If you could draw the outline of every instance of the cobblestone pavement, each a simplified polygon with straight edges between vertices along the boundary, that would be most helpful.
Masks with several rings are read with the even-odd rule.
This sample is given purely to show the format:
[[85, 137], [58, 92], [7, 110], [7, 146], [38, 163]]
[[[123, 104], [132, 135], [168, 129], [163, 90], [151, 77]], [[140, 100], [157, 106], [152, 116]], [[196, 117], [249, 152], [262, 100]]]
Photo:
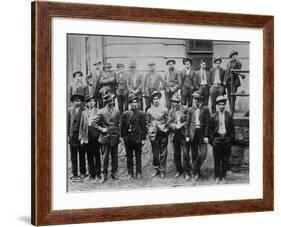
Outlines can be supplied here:
[[[182, 177], [174, 178], [176, 172], [173, 157], [173, 149], [169, 143], [168, 148], [168, 152], [166, 172], [166, 179], [161, 179], [158, 177], [151, 178], [150, 176], [153, 172], [152, 159], [152, 154], [149, 141], [143, 146], [142, 158], [143, 172], [143, 177], [140, 181], [134, 178], [129, 180], [127, 178], [126, 161], [126, 157], [123, 144], [119, 144], [119, 180], [112, 180], [109, 174], [108, 179], [104, 184], [101, 184], [97, 181], [89, 180], [78, 182], [73, 182], [68, 179], [68, 192], [104, 190], [129, 189], [161, 187], [184, 187], [206, 185], [211, 185], [215, 183], [213, 177], [213, 161], [212, 146], [208, 145], [208, 150], [207, 157], [202, 167], [201, 173], [202, 175], [200, 179], [195, 182], [191, 180], [187, 181]], [[248, 165], [239, 162], [239, 165], [230, 169], [227, 174], [227, 184], [242, 184], [249, 183], [249, 176]], [[68, 176], [71, 177], [71, 164], [69, 159], [68, 162]], [[69, 154], [67, 158], [71, 158]], [[110, 174], [110, 166], [109, 168], [109, 172]]]

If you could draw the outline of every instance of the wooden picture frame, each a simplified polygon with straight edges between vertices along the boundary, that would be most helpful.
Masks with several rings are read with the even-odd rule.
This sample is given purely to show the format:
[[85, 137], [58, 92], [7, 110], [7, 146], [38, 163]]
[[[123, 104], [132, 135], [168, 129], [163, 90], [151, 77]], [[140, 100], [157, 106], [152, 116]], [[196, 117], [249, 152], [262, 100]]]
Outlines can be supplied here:
[[[171, 217], [244, 212], [272, 211], [274, 202], [274, 162], [273, 155], [274, 129], [273, 125], [274, 111], [274, 70], [274, 16], [269, 16], [223, 13], [176, 10], [114, 6], [36, 1], [32, 3], [32, 129], [32, 225], [45, 225], [79, 223], [125, 220]], [[263, 150], [263, 199], [255, 199], [209, 202], [205, 202], [136, 206], [71, 210], [52, 211], [51, 206], [51, 123], [51, 22], [51, 17], [81, 18], [147, 22], [168, 23], [175, 24], [179, 23], [184, 24], [228, 26], [263, 29]]]

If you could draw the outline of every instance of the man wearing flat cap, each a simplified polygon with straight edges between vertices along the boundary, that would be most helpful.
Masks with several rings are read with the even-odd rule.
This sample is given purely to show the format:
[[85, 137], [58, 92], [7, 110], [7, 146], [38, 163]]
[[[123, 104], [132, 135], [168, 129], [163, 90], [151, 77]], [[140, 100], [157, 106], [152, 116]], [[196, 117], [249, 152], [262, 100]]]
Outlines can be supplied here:
[[213, 146], [214, 166], [214, 170], [215, 180], [217, 184], [220, 182], [225, 183], [226, 174], [227, 172], [229, 159], [231, 152], [231, 146], [233, 142], [234, 138], [234, 128], [233, 119], [231, 114], [225, 110], [225, 106], [228, 99], [223, 96], [218, 96], [216, 100], [216, 104], [218, 105], [218, 111], [212, 115], [210, 125], [210, 141]]
[[111, 154], [111, 177], [114, 179], [118, 179], [117, 173], [118, 167], [118, 146], [120, 135], [119, 129], [120, 121], [120, 117], [119, 110], [115, 106], [115, 94], [107, 93], [103, 98], [104, 108], [100, 109], [94, 117], [92, 122], [92, 126], [96, 128], [100, 133], [98, 141], [101, 145], [102, 165], [102, 174], [100, 183], [104, 183], [107, 179], [108, 171], [109, 157]]
[[124, 70], [124, 64], [120, 63], [118, 63], [116, 67], [117, 68], [116, 77], [116, 93], [118, 105], [119, 110], [121, 114], [126, 110], [128, 109], [128, 75]]
[[229, 58], [231, 59], [228, 63], [226, 68], [224, 78], [227, 90], [227, 96], [230, 103], [231, 110], [235, 111], [235, 104], [236, 98], [235, 96], [231, 96], [231, 93], [236, 93], [239, 86], [240, 88], [241, 84], [239, 76], [239, 75], [232, 70], [238, 69], [236, 70], [238, 70], [242, 68], [242, 64], [239, 60], [239, 55], [238, 51], [234, 50], [230, 52]]
[[219, 96], [223, 95], [225, 89], [224, 86], [224, 78], [225, 70], [220, 66], [222, 61], [222, 59], [220, 58], [215, 58], [213, 62], [214, 63], [214, 67], [210, 70], [210, 85], [211, 83], [210, 93], [211, 109], [212, 113], [216, 112], [216, 98]]
[[160, 87], [160, 82], [164, 84], [165, 84], [165, 81], [161, 74], [160, 74], [157, 72], [156, 71], [155, 63], [152, 62], [148, 64], [149, 72], [145, 75], [144, 79], [143, 88], [143, 95], [145, 98], [146, 109], [148, 109], [151, 105], [152, 100], [151, 96], [154, 91], [159, 91]]
[[200, 92], [193, 92], [194, 105], [188, 110], [186, 122], [186, 142], [190, 143], [191, 147], [192, 159], [192, 176], [194, 180], [198, 180], [201, 174], [200, 169], [206, 158], [207, 152], [207, 145], [209, 142], [209, 133], [210, 115], [209, 108], [202, 104], [204, 99]]
[[[128, 98], [130, 109], [124, 112], [122, 116], [121, 125], [121, 136], [124, 140], [126, 150], [127, 162], [128, 177], [129, 179], [134, 177], [134, 171], [136, 174], [136, 178], [140, 180], [142, 177], [142, 161], [141, 159], [142, 145], [145, 141], [147, 132], [146, 123], [146, 119], [145, 115], [143, 111], [139, 110], [138, 105], [138, 97], [134, 94], [130, 94]], [[135, 161], [136, 165], [135, 166], [135, 172], [134, 169], [134, 162], [133, 158], [135, 152]]]
[[143, 76], [141, 73], [137, 72], [137, 65], [135, 61], [131, 61], [129, 64], [128, 79], [128, 84], [129, 94], [133, 94], [137, 96], [138, 98], [138, 106], [142, 111], [143, 109], [143, 103], [142, 90]]
[[[71, 96], [71, 102], [73, 103], [73, 107], [68, 110], [67, 122], [68, 140], [70, 147], [71, 164], [72, 172], [72, 176], [69, 178], [74, 181], [77, 180], [83, 180], [86, 176], [85, 155], [85, 151], [82, 149], [79, 137], [79, 133], [81, 117], [82, 113], [84, 109], [82, 103], [84, 101], [84, 97], [79, 94], [75, 94]], [[80, 177], [78, 174], [78, 162], [79, 163]], [[78, 155], [79, 157], [79, 162], [78, 159]]]
[[171, 99], [171, 103], [172, 107], [169, 111], [168, 118], [168, 124], [171, 131], [170, 136], [171, 140], [173, 144], [174, 152], [174, 160], [176, 168], [176, 172], [175, 176], [176, 178], [182, 175], [183, 173], [184, 178], [188, 181], [191, 175], [190, 170], [191, 170], [189, 154], [189, 143], [188, 145], [185, 139], [187, 133], [186, 130], [185, 126], [186, 120], [186, 116], [188, 109], [188, 107], [184, 106], [181, 105], [181, 97], [177, 94], [175, 94]]
[[165, 72], [164, 77], [165, 82], [162, 86], [164, 87], [166, 104], [167, 108], [169, 109], [171, 108], [171, 104], [170, 100], [174, 94], [178, 92], [181, 87], [182, 82], [181, 77], [181, 72], [175, 69], [175, 67], [176, 61], [172, 59], [166, 61], [166, 64], [168, 68], [169, 69]]
[[206, 62], [203, 58], [200, 62], [200, 69], [197, 71], [196, 71], [194, 83], [195, 90], [198, 90], [203, 97], [203, 105], [208, 106], [209, 97], [210, 81], [210, 73], [207, 71], [206, 66]]
[[115, 73], [111, 70], [112, 66], [111, 63], [105, 63], [103, 69], [104, 67], [104, 72], [103, 72], [101, 77], [100, 80], [100, 92], [102, 98], [105, 94], [110, 93], [115, 95], [116, 82], [116, 78]]
[[102, 100], [99, 92], [100, 88], [100, 79], [103, 73], [102, 67], [102, 63], [100, 60], [96, 60], [93, 64], [94, 68], [86, 77], [86, 81], [88, 90], [88, 96], [90, 97], [94, 96], [97, 101], [99, 107], [101, 107], [102, 103]]
[[181, 73], [182, 74], [182, 78], [181, 97], [181, 101], [182, 105], [186, 105], [189, 107], [193, 106], [192, 105], [192, 94], [195, 88], [194, 86], [195, 72], [192, 68], [192, 59], [188, 58], [184, 58], [183, 61], [184, 68], [183, 69]]
[[161, 97], [161, 92], [157, 91], [154, 91], [151, 96], [152, 100], [152, 105], [147, 111], [148, 134], [152, 149], [153, 157], [153, 164], [155, 171], [150, 177], [154, 177], [160, 175], [161, 179], [165, 179], [166, 162], [167, 156], [167, 152], [168, 136], [169, 132], [168, 127], [168, 108], [161, 106], [159, 101]]
[[100, 146], [98, 140], [99, 135], [99, 131], [95, 128], [92, 125], [93, 118], [94, 118], [98, 111], [96, 107], [96, 99], [93, 95], [92, 97], [90, 97], [86, 100], [87, 104], [87, 108], [82, 112], [81, 120], [80, 122], [79, 137], [82, 148], [86, 154], [87, 158], [89, 178], [90, 180], [94, 180], [101, 177], [101, 169], [100, 150]]

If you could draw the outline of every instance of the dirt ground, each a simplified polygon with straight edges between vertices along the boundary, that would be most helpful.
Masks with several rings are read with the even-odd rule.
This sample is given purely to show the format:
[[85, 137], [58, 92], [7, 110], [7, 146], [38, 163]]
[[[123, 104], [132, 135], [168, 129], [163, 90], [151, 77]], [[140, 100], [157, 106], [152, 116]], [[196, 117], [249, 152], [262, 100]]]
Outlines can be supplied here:
[[[142, 165], [143, 176], [141, 180], [134, 179], [127, 179], [126, 158], [123, 144], [119, 144], [119, 168], [118, 172], [119, 180], [113, 180], [109, 175], [108, 179], [105, 183], [101, 184], [97, 181], [93, 181], [73, 182], [68, 179], [68, 192], [90, 191], [101, 190], [131, 189], [161, 187], [185, 187], [206, 185], [210, 185], [214, 184], [213, 169], [213, 161], [212, 146], [208, 144], [208, 150], [207, 157], [202, 167], [201, 171], [202, 177], [196, 182], [192, 180], [186, 181], [182, 176], [178, 178], [174, 177], [176, 171], [173, 158], [173, 148], [169, 142], [166, 171], [166, 178], [162, 180], [159, 176], [152, 178], [149, 176], [153, 173], [152, 158], [152, 154], [149, 141], [143, 146], [142, 161]], [[241, 160], [241, 151], [237, 153], [234, 147], [230, 161], [236, 165], [232, 165], [227, 173], [227, 184], [242, 184], [249, 183], [249, 166], [243, 162], [248, 158], [246, 153], [242, 161]], [[68, 177], [71, 177], [71, 168], [70, 155], [68, 155]], [[109, 166], [109, 174], [110, 172], [110, 164]]]

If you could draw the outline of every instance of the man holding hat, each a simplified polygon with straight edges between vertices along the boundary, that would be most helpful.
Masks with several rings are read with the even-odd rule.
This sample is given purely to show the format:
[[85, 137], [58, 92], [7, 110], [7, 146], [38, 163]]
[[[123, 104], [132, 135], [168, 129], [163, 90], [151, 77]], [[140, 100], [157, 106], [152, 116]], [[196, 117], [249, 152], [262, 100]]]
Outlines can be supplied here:
[[176, 62], [172, 59], [166, 61], [166, 65], [168, 66], [168, 70], [166, 71], [164, 75], [165, 83], [163, 83], [163, 86], [165, 91], [165, 95], [166, 105], [169, 110], [171, 108], [171, 104], [170, 100], [172, 97], [181, 87], [182, 82], [181, 77], [181, 72], [176, 70], [175, 67]]
[[210, 114], [209, 109], [203, 103], [203, 96], [198, 91], [193, 93], [193, 97], [195, 105], [190, 108], [187, 114], [187, 118], [185, 128], [186, 126], [186, 142], [189, 142], [191, 146], [192, 160], [192, 173], [194, 180], [198, 180], [200, 176], [200, 170], [202, 165], [206, 158], [207, 152], [207, 145], [209, 142], [209, 134]]
[[125, 144], [127, 160], [127, 164], [128, 176], [130, 178], [134, 177], [134, 164], [133, 157], [135, 152], [136, 164], [136, 176], [139, 181], [142, 177], [142, 166], [141, 168], [142, 163], [141, 156], [142, 148], [142, 144], [144, 144], [146, 137], [147, 130], [146, 127], [146, 119], [145, 115], [143, 111], [139, 110], [138, 105], [138, 97], [134, 94], [130, 94], [128, 98], [130, 109], [124, 112], [122, 116], [121, 125], [121, 137], [123, 137]]
[[168, 109], [161, 106], [159, 101], [161, 97], [161, 93], [158, 91], [154, 91], [151, 96], [152, 101], [152, 105], [147, 111], [148, 134], [151, 144], [153, 156], [153, 164], [155, 171], [151, 177], [154, 177], [160, 174], [160, 176], [163, 180], [165, 178], [165, 174], [167, 154], [168, 134], [169, 134], [168, 127]]
[[117, 67], [116, 78], [116, 87], [117, 85], [116, 94], [117, 98], [118, 106], [120, 113], [124, 113], [122, 112], [128, 109], [128, 77], [127, 73], [124, 72], [124, 66], [122, 63], [118, 63], [116, 67]]
[[90, 97], [94, 96], [98, 102], [99, 108], [101, 105], [101, 97], [99, 93], [100, 87], [100, 79], [103, 73], [103, 71], [101, 67], [102, 63], [100, 60], [96, 60], [93, 64], [94, 68], [86, 77], [86, 81], [88, 89], [89, 94], [89, 98]]
[[119, 130], [120, 118], [119, 110], [115, 106], [115, 94], [107, 93], [103, 98], [104, 106], [106, 106], [97, 112], [93, 119], [92, 126], [96, 128], [100, 133], [98, 141], [101, 145], [102, 163], [102, 177], [100, 183], [104, 183], [107, 179], [109, 159], [109, 155], [111, 155], [111, 177], [114, 179], [118, 179], [117, 175], [118, 165], [118, 146], [120, 134]]
[[133, 94], [137, 96], [139, 105], [138, 105], [141, 110], [143, 110], [143, 104], [142, 91], [143, 75], [139, 73], [136, 71], [137, 67], [135, 60], [129, 63], [128, 80], [128, 84], [129, 94]]
[[101, 85], [100, 91], [99, 91], [102, 97], [106, 94], [109, 93], [114, 94], [115, 96], [116, 80], [115, 72], [111, 71], [112, 66], [111, 63], [105, 63], [104, 66], [104, 71], [100, 79], [100, 87]]
[[143, 86], [143, 95], [145, 96], [145, 100], [146, 108], [147, 109], [151, 106], [152, 98], [151, 96], [154, 91], [159, 91], [160, 87], [160, 83], [161, 81], [164, 85], [165, 84], [165, 80], [163, 78], [160, 74], [156, 72], [155, 63], [152, 62], [148, 64], [149, 70], [149, 71], [145, 76]]
[[224, 77], [225, 83], [227, 90], [227, 96], [230, 103], [230, 106], [231, 110], [235, 111], [235, 104], [236, 98], [235, 96], [231, 96], [231, 93], [236, 93], [239, 86], [240, 88], [241, 84], [238, 74], [233, 71], [233, 70], [242, 68], [242, 64], [239, 60], [239, 58], [238, 51], [234, 50], [230, 52], [229, 58], [231, 59], [228, 63], [226, 68]]
[[209, 97], [210, 79], [210, 74], [206, 69], [206, 62], [203, 58], [200, 62], [200, 69], [197, 71], [196, 71], [194, 83], [195, 90], [198, 90], [201, 94], [203, 97], [203, 105], [208, 106]]
[[216, 112], [216, 98], [224, 93], [224, 78], [225, 70], [220, 66], [222, 61], [222, 59], [220, 58], [215, 58], [213, 62], [215, 66], [210, 70], [210, 85], [211, 83], [210, 93], [211, 107], [212, 113]]
[[[188, 109], [189, 108], [181, 105], [181, 100], [180, 95], [176, 94], [171, 98], [171, 102], [172, 108], [169, 112], [168, 121], [169, 127], [171, 131], [171, 141], [173, 142], [174, 154], [174, 159], [177, 172], [175, 176], [176, 178], [183, 174], [184, 174], [184, 177], [187, 181], [190, 177], [190, 170], [191, 170], [189, 154], [189, 144], [186, 143], [185, 137], [187, 133], [186, 132], [185, 124], [186, 122], [186, 116]], [[182, 155], [183, 157], [183, 164], [182, 161]]]
[[181, 97], [181, 101], [182, 105], [186, 105], [189, 107], [193, 106], [192, 105], [192, 95], [194, 88], [194, 84], [195, 72], [192, 68], [192, 59], [188, 58], [184, 58], [183, 61], [184, 68], [183, 69], [181, 73], [182, 74], [182, 78]]
[[90, 179], [95, 179], [96, 177], [100, 178], [101, 176], [101, 166], [99, 142], [98, 141], [99, 133], [97, 129], [92, 126], [92, 122], [95, 115], [97, 114], [98, 110], [96, 107], [96, 103], [95, 98], [93, 95], [92, 97], [90, 97], [86, 100], [87, 104], [87, 109], [85, 109], [82, 113], [80, 124], [79, 137], [82, 148], [85, 152], [87, 156], [88, 170]]
[[223, 96], [218, 96], [216, 100], [216, 104], [218, 105], [218, 111], [211, 117], [210, 132], [210, 138], [213, 146], [214, 166], [214, 170], [215, 180], [217, 184], [220, 182], [225, 183], [225, 179], [228, 166], [229, 159], [231, 152], [231, 146], [234, 139], [234, 127], [232, 115], [229, 112], [225, 111], [225, 107], [227, 99]]
[[[72, 175], [70, 179], [76, 181], [74, 180], [79, 180], [84, 179], [86, 175], [85, 156], [85, 152], [81, 147], [79, 136], [79, 131], [82, 112], [84, 111], [82, 103], [84, 101], [84, 97], [79, 94], [75, 94], [71, 96], [71, 102], [73, 103], [73, 107], [70, 109], [68, 111], [67, 123], [68, 127], [67, 126], [68, 132], [68, 141], [70, 145], [71, 162], [72, 168]], [[78, 161], [77, 157], [79, 154], [79, 160], [80, 178], [78, 175]]]

